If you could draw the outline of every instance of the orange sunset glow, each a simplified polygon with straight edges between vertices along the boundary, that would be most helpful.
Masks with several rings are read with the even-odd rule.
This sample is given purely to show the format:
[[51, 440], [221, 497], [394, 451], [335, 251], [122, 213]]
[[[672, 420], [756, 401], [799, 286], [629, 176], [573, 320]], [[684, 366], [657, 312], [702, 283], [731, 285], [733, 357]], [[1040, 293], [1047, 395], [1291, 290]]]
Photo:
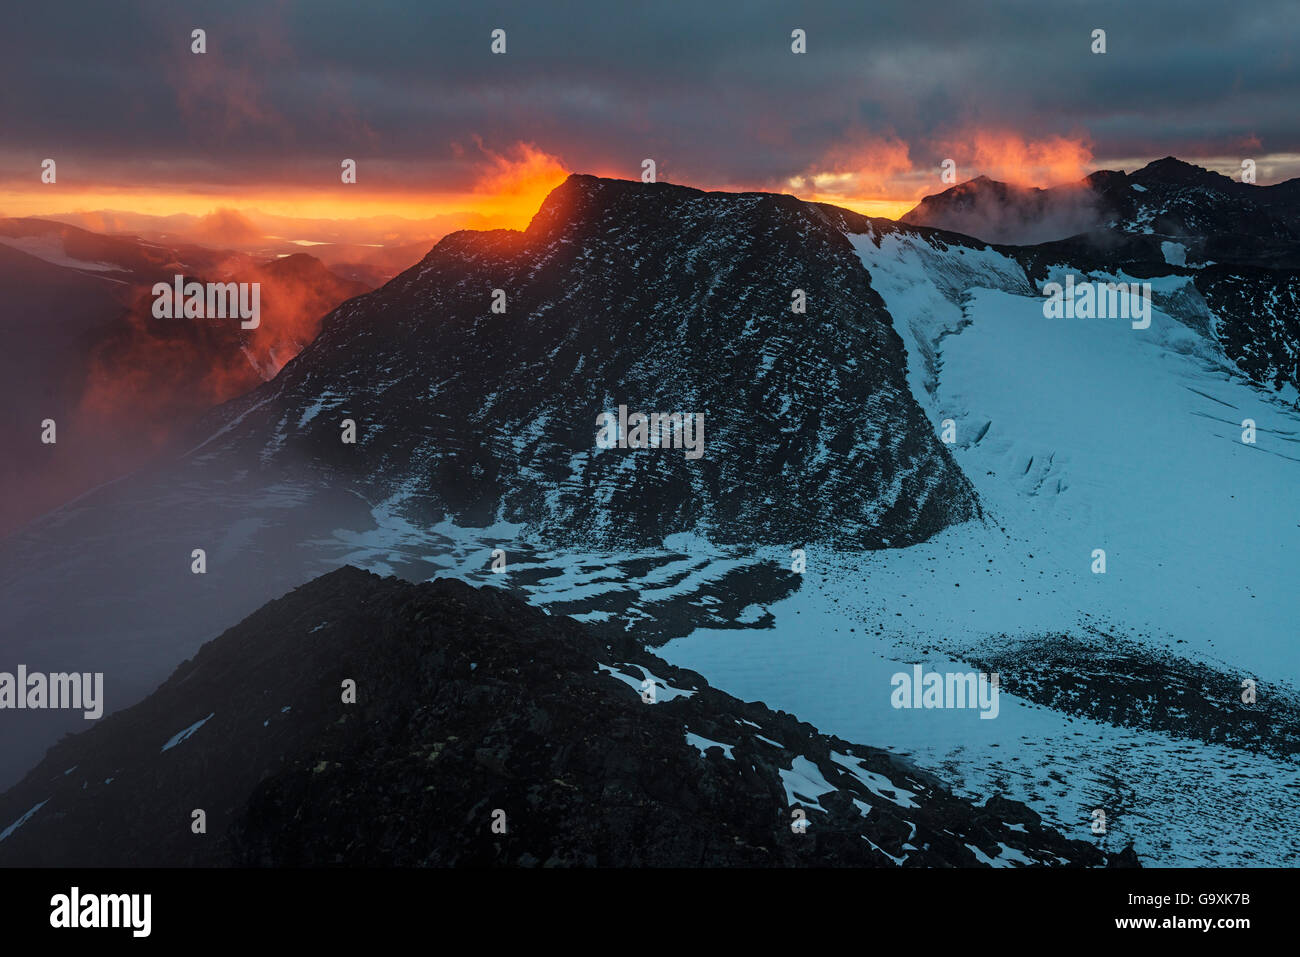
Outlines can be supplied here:
[[970, 129], [942, 139], [936, 144], [939, 153], [956, 161], [958, 182], [981, 174], [1016, 186], [1043, 187], [1060, 185], [1080, 180], [1093, 169], [1093, 154], [1091, 146], [1085, 138], [1056, 136], [1032, 140], [1014, 132], [980, 129]]
[[0, 214], [8, 216], [35, 216], [115, 210], [151, 216], [187, 215], [208, 216], [219, 210], [256, 210], [267, 215], [343, 222], [371, 217], [393, 216], [416, 220], [472, 217], [475, 228], [524, 228], [546, 196], [571, 172], [558, 158], [527, 143], [519, 143], [508, 155], [481, 148], [474, 158], [474, 174], [468, 188], [428, 192], [403, 190], [395, 183], [373, 188], [365, 186], [366, 162], [359, 159], [358, 184], [279, 186], [252, 185], [235, 187], [95, 183], [83, 186], [62, 180], [56, 185], [7, 185], [0, 197]]
[[[330, 224], [330, 241], [377, 245], [434, 241], [455, 229], [525, 228], [548, 194], [573, 171], [635, 179], [638, 170], [589, 169], [524, 141], [497, 152], [475, 138], [471, 145], [452, 144], [453, 158], [461, 165], [460, 183], [444, 189], [404, 188], [390, 176], [373, 175], [365, 157], [358, 160], [357, 184], [231, 185], [167, 183], [77, 182], [65, 176], [55, 185], [39, 184], [33, 177], [19, 185], [11, 181], [0, 196], [0, 216], [75, 216], [78, 226], [108, 232], [137, 232], [120, 213], [142, 217], [201, 216], [202, 232], [186, 233], [191, 241], [245, 248], [261, 237], [245, 216], [253, 214], [302, 222], [301, 235], [277, 237], [289, 241], [320, 239], [308, 225]], [[805, 200], [838, 205], [869, 216], [898, 219], [924, 197], [948, 187], [938, 175], [944, 158], [955, 161], [957, 183], [981, 175], [1021, 186], [1047, 186], [1080, 180], [1092, 167], [1093, 153], [1086, 139], [1058, 136], [1036, 139], [993, 129], [964, 129], [919, 148], [894, 137], [849, 136], [801, 172], [774, 183], [734, 183], [682, 182], [700, 188], [787, 192]], [[411, 221], [411, 230], [376, 232], [374, 221], [382, 217]]]
[[[436, 221], [438, 227], [428, 240], [458, 228], [525, 228], [547, 195], [572, 171], [588, 171], [530, 143], [520, 143], [497, 153], [476, 142], [472, 148], [455, 147], [454, 153], [472, 168], [468, 186], [444, 190], [404, 190], [395, 182], [368, 186], [366, 160], [360, 159], [357, 185], [240, 186], [102, 183], [78, 184], [64, 178], [56, 186], [9, 182], [0, 201], [0, 214], [11, 216], [79, 215], [82, 226], [110, 231], [130, 231], [102, 211], [118, 211], [159, 218], [179, 214], [209, 218], [206, 242], [242, 243], [236, 216], [223, 237], [219, 216], [229, 211], [258, 213], [298, 220], [330, 221], [345, 240], [360, 243], [382, 241], [365, 228], [348, 224], [379, 217]], [[946, 188], [939, 178], [941, 159], [953, 158], [959, 182], [981, 174], [1017, 185], [1046, 186], [1081, 179], [1091, 168], [1092, 152], [1086, 140], [1061, 137], [1033, 140], [1009, 132], [970, 130], [945, 138], [923, 152], [936, 154], [928, 165], [919, 161], [921, 152], [894, 138], [846, 140], [804, 171], [778, 183], [716, 185], [686, 182], [704, 189], [721, 188], [788, 192], [802, 199], [839, 205], [870, 216], [898, 219], [925, 196]], [[594, 170], [600, 175], [634, 177], [635, 171]], [[392, 240], [411, 241], [411, 236], [391, 236]]]

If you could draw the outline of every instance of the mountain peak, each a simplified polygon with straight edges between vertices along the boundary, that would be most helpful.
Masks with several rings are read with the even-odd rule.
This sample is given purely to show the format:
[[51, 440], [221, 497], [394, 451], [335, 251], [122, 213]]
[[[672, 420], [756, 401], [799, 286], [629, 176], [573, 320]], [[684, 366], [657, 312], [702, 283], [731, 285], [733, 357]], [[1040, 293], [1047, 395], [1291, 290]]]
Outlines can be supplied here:
[[267, 261], [263, 268], [279, 271], [292, 271], [307, 270], [321, 272], [328, 272], [327, 268], [321, 260], [311, 254], [303, 252], [299, 252], [286, 255]]
[[1167, 156], [1161, 159], [1153, 161], [1131, 175], [1130, 179], [1142, 185], [1154, 182], [1173, 185], [1201, 185], [1222, 188], [1233, 181], [1223, 175], [1178, 159], [1172, 156]]
[[1203, 169], [1190, 163], [1183, 161], [1172, 155], [1168, 155], [1164, 157], [1150, 162], [1144, 169], [1157, 170], [1186, 170]]
[[[223, 441], [251, 453], [330, 460], [338, 444], [319, 397], [348, 396], [348, 412], [358, 422], [404, 421], [369, 447], [389, 466], [357, 465], [356, 476], [385, 498], [401, 488], [421, 489], [418, 518], [481, 527], [500, 514], [548, 541], [657, 543], [670, 535], [708, 529], [717, 541], [734, 540], [736, 527], [752, 540], [844, 539], [869, 548], [924, 538], [978, 514], [978, 503], [905, 389], [906, 358], [837, 219], [820, 207], [780, 194], [707, 192], [674, 184], [573, 175], [551, 192], [526, 230], [462, 231], [449, 235], [415, 268], [377, 294], [327, 318], [324, 332], [275, 385], [285, 410], [246, 417]], [[707, 417], [708, 452], [698, 464], [684, 452], [629, 456], [597, 445], [597, 418], [623, 412]], [[876, 443], [858, 396], [875, 396], [870, 415], [889, 414], [915, 442]], [[820, 288], [815, 320], [791, 319], [791, 289]], [[821, 409], [830, 425], [810, 415], [791, 426], [770, 399], [776, 387], [792, 407]], [[793, 448], [826, 457], [826, 466], [792, 477], [785, 466]], [[725, 359], [710, 349], [623, 348], [622, 343], [726, 343]], [[508, 319], [484, 320], [494, 288], [508, 293]], [[379, 367], [388, 371], [393, 386], [380, 394], [365, 384]], [[410, 350], [410, 341], [436, 335], [437, 350]], [[427, 403], [429, 382], [439, 382], [440, 403]], [[865, 468], [882, 477], [878, 486], [860, 480]], [[304, 425], [288, 436], [279, 419]], [[606, 488], [599, 500], [581, 490]], [[562, 480], [563, 495], [545, 492]]]
[[664, 214], [652, 212], [650, 208], [702, 200], [708, 201], [710, 210], [720, 211], [724, 207], [740, 210], [759, 198], [789, 209], [811, 205], [790, 195], [777, 193], [705, 191], [697, 188], [663, 181], [646, 183], [639, 180], [604, 177], [588, 174], [572, 173], [547, 196], [525, 231], [531, 240], [543, 238], [581, 222], [591, 229], [602, 223], [608, 225], [631, 220], [659, 222]]
[[572, 173], [548, 194], [525, 230], [530, 235], [549, 233], [583, 215], [607, 187], [616, 184], [634, 185], [629, 181], [607, 179], [590, 174]]

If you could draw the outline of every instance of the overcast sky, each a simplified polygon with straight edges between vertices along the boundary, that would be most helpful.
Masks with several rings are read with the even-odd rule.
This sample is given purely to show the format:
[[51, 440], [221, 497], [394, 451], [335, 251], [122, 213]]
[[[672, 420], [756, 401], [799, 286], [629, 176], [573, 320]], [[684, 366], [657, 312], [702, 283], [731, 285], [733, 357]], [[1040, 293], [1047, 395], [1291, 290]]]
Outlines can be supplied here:
[[[96, 0], [8, 4], [0, 30], [0, 191], [30, 182], [41, 157], [61, 156], [61, 172], [88, 182], [218, 186], [300, 184], [337, 175], [340, 157], [357, 157], [370, 187], [404, 191], [469, 189], [483, 174], [485, 158], [516, 157], [527, 142], [572, 170], [636, 177], [643, 157], [656, 158], [663, 179], [703, 186], [788, 189], [792, 179], [840, 172], [850, 182], [822, 184], [862, 195], [908, 194], [934, 181], [942, 158], [955, 157], [961, 177], [1000, 173], [1021, 154], [1039, 181], [1076, 163], [1092, 168], [1137, 164], [1169, 154], [1231, 166], [1256, 158], [1261, 184], [1300, 175], [1300, 4], [1293, 0], [1246, 2], [1023, 2], [1016, 0], [779, 3], [760, 0], [656, 3], [594, 2], [463, 3], [323, 0], [295, 3], [237, 0], [197, 3]], [[190, 53], [192, 28], [207, 30], [207, 54]], [[506, 29], [507, 54], [489, 52], [492, 29]], [[807, 32], [807, 54], [790, 52], [795, 27]], [[1091, 52], [1096, 28], [1106, 30], [1106, 54]]]

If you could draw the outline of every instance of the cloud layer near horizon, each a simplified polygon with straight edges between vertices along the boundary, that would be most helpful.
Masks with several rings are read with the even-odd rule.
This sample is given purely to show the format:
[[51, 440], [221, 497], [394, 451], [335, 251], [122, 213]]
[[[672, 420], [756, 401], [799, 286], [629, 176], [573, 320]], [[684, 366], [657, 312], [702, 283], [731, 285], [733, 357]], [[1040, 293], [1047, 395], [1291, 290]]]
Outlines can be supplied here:
[[[177, 4], [129, 0], [12, 7], [0, 32], [0, 190], [35, 186], [42, 157], [60, 157], [60, 184], [151, 188], [163, 184], [230, 195], [242, 188], [315, 190], [336, 187], [342, 157], [359, 160], [359, 183], [373, 194], [473, 196], [498, 166], [508, 174], [526, 143], [564, 169], [635, 178], [643, 157], [655, 157], [661, 179], [710, 187], [799, 190], [816, 198], [916, 197], [940, 190], [938, 163], [953, 156], [961, 180], [978, 174], [1048, 186], [1099, 166], [1140, 163], [1170, 153], [1184, 158], [1257, 159], [1261, 184], [1299, 175], [1300, 15], [1293, 0], [1260, 0], [1242, 9], [1202, 0], [1044, 4], [1039, 1], [797, 4], [754, 0], [638, 6], [592, 2], [460, 5], [431, 2], [276, 2], [229, 0], [179, 9]], [[796, 26], [807, 31], [808, 53], [792, 54], [789, 35]], [[190, 33], [196, 26], [207, 31], [207, 54], [190, 53]], [[507, 30], [507, 54], [490, 54], [490, 32]], [[1107, 30], [1107, 54], [1090, 52], [1094, 28]]]

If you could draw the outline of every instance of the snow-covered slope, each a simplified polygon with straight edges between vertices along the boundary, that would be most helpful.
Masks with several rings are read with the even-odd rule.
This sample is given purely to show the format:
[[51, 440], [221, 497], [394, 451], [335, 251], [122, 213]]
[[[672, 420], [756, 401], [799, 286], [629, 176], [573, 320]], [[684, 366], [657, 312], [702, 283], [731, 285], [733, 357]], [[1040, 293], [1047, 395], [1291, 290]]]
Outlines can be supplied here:
[[1029, 244], [999, 249], [1023, 264], [1030, 275], [1040, 280], [1045, 267], [1067, 263], [1084, 269], [1125, 268], [1135, 276], [1180, 275], [1194, 279], [1188, 296], [1203, 298], [1219, 321], [1209, 335], [1218, 340], [1227, 356], [1252, 380], [1295, 397], [1300, 385], [1300, 322], [1296, 313], [1300, 284], [1300, 179], [1267, 186], [1248, 184], [1167, 156], [1131, 173], [1099, 171], [1079, 182], [1044, 190], [1018, 188], [980, 177], [925, 199], [902, 219], [905, 223], [953, 230], [993, 242]]
[[[1147, 330], [1118, 319], [1050, 319], [1016, 260], [997, 251], [885, 228], [852, 237], [908, 348], [908, 380], [938, 432], [945, 418], [956, 424], [955, 456], [986, 505], [987, 523], [968, 523], [915, 547], [860, 555], [825, 550], [812, 557], [804, 589], [767, 609], [776, 623], [761, 635], [701, 631], [666, 646], [666, 655], [741, 695], [757, 697], [848, 735], [869, 729], [979, 792], [995, 784], [1028, 801], [1069, 833], [1090, 833], [1095, 809], [1109, 816], [1108, 841], [1132, 839], [1144, 860], [1160, 864], [1278, 864], [1300, 856], [1295, 795], [1300, 720], [1294, 690], [1300, 675], [1294, 625], [1300, 618], [1300, 592], [1292, 583], [1300, 544], [1300, 417], [1290, 405], [1241, 376], [1214, 341], [1156, 307]], [[1007, 693], [997, 720], [981, 721], [974, 712], [894, 710], [889, 676], [918, 660], [935, 670], [996, 669]], [[1186, 276], [1152, 278], [1155, 297], [1187, 314]], [[1258, 683], [1256, 704], [1241, 702], [1245, 678]], [[1256, 444], [1242, 443], [1244, 419], [1256, 422]], [[1093, 549], [1106, 550], [1106, 572], [1094, 575]], [[1250, 777], [1275, 783], [1242, 796]]]
[[[991, 252], [960, 255], [971, 270], [968, 287], [957, 297], [934, 281], [923, 242], [892, 235], [875, 244], [869, 235], [854, 241], [909, 346], [909, 380], [936, 427], [951, 417], [956, 425], [955, 455], [1004, 534], [1027, 545], [1023, 566], [1039, 592], [1015, 603], [1037, 609], [1055, 601], [1137, 631], [1181, 639], [1198, 652], [1239, 645], [1239, 664], [1300, 681], [1300, 657], [1293, 646], [1300, 592], [1288, 586], [1289, 557], [1300, 551], [1300, 414], [1238, 374], [1213, 342], [1156, 308], [1149, 328], [1138, 330], [1122, 319], [1044, 319], [1042, 296], [1026, 294], [1011, 262]], [[1157, 297], [1173, 295], [1191, 280], [1178, 276], [1150, 280]], [[1011, 630], [1015, 609], [994, 608], [985, 628]], [[1093, 549], [1106, 550], [1107, 573], [1093, 574]], [[1252, 624], [1249, 643], [1232, 638], [1245, 620]], [[1245, 419], [1255, 423], [1255, 443], [1242, 442]], [[958, 615], [980, 613], [961, 604]]]

